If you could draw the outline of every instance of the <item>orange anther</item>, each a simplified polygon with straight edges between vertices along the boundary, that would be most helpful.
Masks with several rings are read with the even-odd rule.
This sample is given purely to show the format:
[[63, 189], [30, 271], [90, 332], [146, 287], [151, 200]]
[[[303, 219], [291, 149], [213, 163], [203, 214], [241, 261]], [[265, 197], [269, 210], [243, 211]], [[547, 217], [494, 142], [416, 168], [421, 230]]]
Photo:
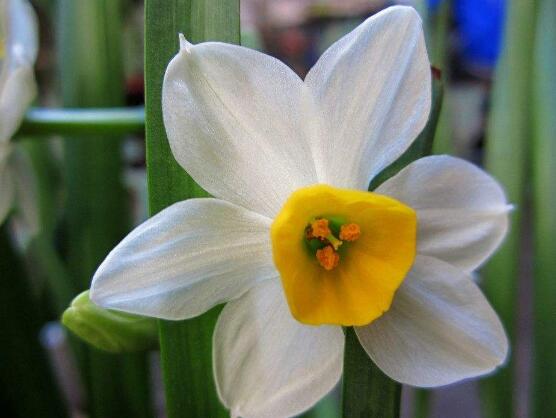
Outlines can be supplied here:
[[341, 226], [340, 235], [339, 234], [340, 240], [351, 242], [349, 241], [355, 241], [360, 237], [361, 231], [359, 225], [352, 223], [350, 224], [346, 224]]
[[311, 232], [313, 237], [318, 238], [325, 238], [331, 234], [331, 231], [328, 226], [329, 222], [327, 219], [321, 218], [322, 219], [317, 219], [311, 222]]
[[316, 257], [319, 263], [325, 270], [329, 271], [335, 268], [338, 264], [340, 259], [339, 255], [332, 246], [327, 246], [323, 248], [316, 251]]

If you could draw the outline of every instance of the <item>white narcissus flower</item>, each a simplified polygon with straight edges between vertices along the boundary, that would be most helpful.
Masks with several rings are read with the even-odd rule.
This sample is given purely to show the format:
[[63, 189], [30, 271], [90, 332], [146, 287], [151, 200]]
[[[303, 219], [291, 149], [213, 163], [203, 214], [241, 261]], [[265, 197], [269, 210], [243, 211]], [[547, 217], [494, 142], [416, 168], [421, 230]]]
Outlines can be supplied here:
[[34, 192], [34, 186], [29, 171], [29, 167], [22, 155], [14, 155], [10, 140], [18, 128], [27, 109], [36, 96], [36, 86], [33, 68], [38, 50], [38, 38], [37, 21], [34, 11], [27, 0], [0, 0], [0, 223], [2, 223], [12, 206], [16, 197], [27, 221], [32, 224], [30, 229], [36, 229], [36, 214], [30, 213], [34, 211], [33, 197], [28, 196]]
[[113, 250], [94, 275], [91, 299], [106, 308], [174, 320], [196, 317], [219, 303], [227, 302], [214, 331], [214, 370], [219, 396], [234, 417], [287, 417], [303, 412], [331, 390], [341, 377], [344, 342], [343, 326], [354, 326], [360, 341], [372, 360], [390, 377], [403, 383], [430, 388], [490, 372], [505, 360], [509, 346], [501, 323], [470, 276], [500, 244], [507, 230], [509, 205], [500, 186], [484, 172], [465, 161], [445, 156], [426, 157], [411, 164], [372, 193], [366, 191], [372, 178], [403, 154], [427, 122], [431, 98], [430, 68], [419, 17], [411, 7], [392, 7], [373, 16], [326, 51], [303, 81], [277, 59], [242, 47], [213, 42], [192, 45], [182, 39], [180, 51], [168, 66], [163, 87], [164, 120], [174, 157], [201, 186], [217, 198], [192, 199], [172, 205], [137, 228]]

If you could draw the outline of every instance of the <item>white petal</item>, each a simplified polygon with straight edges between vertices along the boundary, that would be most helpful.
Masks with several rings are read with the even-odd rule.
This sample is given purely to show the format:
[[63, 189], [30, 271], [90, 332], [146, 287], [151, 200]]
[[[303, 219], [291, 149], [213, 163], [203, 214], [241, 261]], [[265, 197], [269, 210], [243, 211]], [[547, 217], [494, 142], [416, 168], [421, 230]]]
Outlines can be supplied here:
[[148, 220], [133, 231], [111, 252], [95, 273], [91, 290], [91, 299], [101, 306], [128, 312], [167, 319], [184, 319], [196, 316], [218, 304], [240, 296], [256, 283], [276, 275], [272, 260], [269, 233], [270, 219], [229, 203], [213, 199], [192, 199], [174, 204]]
[[217, 323], [214, 335], [213, 356], [218, 393], [224, 405], [230, 409], [232, 417], [255, 418], [271, 418], [288, 417], [301, 413], [313, 405], [335, 386], [341, 376], [344, 344], [344, 334], [339, 326], [306, 326], [294, 320], [287, 305], [279, 279], [275, 279], [254, 288], [241, 298], [226, 305]]
[[418, 217], [418, 235], [417, 252], [441, 259], [469, 272], [479, 267], [497, 248], [505, 236], [508, 228], [508, 213], [511, 208], [500, 185], [486, 173], [477, 167], [463, 160], [447, 156], [431, 156], [419, 160], [409, 165], [399, 173], [379, 187], [376, 192], [394, 197], [415, 209]]
[[372, 177], [400, 156], [408, 147], [425, 125], [430, 111], [431, 95], [431, 74], [420, 18], [415, 10], [409, 7], [396, 6], [387, 9], [369, 18], [363, 24], [331, 46], [308, 74], [305, 81], [317, 106], [322, 126], [313, 128], [313, 148], [320, 181], [339, 187], [366, 189]]
[[8, 159], [10, 155], [10, 148], [8, 145], [0, 143], [0, 225], [3, 223], [10, 210], [12, 207], [14, 195], [14, 182]]
[[7, 12], [5, 16], [6, 32], [6, 59], [10, 66], [21, 64], [33, 64], [36, 59], [38, 51], [38, 23], [36, 15], [30, 3], [26, 0], [7, 0], [3, 2], [5, 10], [2, 12]]
[[413, 268], [396, 294], [391, 309], [370, 325], [355, 329], [360, 341], [371, 358], [383, 372], [396, 381], [420, 387], [431, 387], [449, 384], [463, 379], [489, 373], [505, 361], [508, 350], [508, 341], [499, 319], [477, 286], [467, 274], [439, 260], [430, 257], [418, 256]]
[[316, 173], [308, 144], [303, 133], [303, 118], [300, 112], [302, 81], [284, 64], [274, 58], [246, 48], [214, 42], [192, 45], [183, 40], [181, 50], [168, 66], [164, 80], [162, 101], [165, 126], [174, 156], [182, 166], [202, 187], [215, 196], [268, 216], [273, 217], [290, 194], [297, 188], [316, 182]]
[[6, 143], [16, 131], [22, 120], [28, 107], [30, 106], [36, 95], [36, 86], [32, 67], [21, 67], [16, 70], [12, 71], [8, 74], [0, 93], [0, 143]]
[[26, 110], [36, 95], [36, 85], [33, 72], [33, 66], [36, 58], [38, 46], [37, 20], [33, 10], [29, 3], [23, 0], [8, 0], [3, 3], [4, 9], [1, 13], [5, 19], [6, 39], [5, 52], [0, 79], [0, 142], [5, 142], [11, 137], [19, 125]]

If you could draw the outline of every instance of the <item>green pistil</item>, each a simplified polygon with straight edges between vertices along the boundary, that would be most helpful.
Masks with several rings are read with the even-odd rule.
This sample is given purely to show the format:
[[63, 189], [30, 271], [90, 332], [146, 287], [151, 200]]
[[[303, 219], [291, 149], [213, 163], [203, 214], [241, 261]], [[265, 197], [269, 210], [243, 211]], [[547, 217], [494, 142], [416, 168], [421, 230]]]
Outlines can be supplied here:
[[[338, 216], [319, 216], [310, 219], [304, 232], [305, 232], [304, 240], [308, 249], [312, 256], [314, 256], [318, 250], [330, 245], [337, 251], [343, 243], [338, 237], [340, 233], [341, 228], [346, 222], [345, 218]], [[328, 225], [331, 233], [323, 239], [321, 238], [308, 238], [308, 232], [311, 231], [311, 223], [319, 219], [324, 219], [328, 220]]]
[[339, 247], [343, 244], [343, 241], [340, 240], [333, 235], [331, 234], [329, 234], [326, 238], [327, 241], [333, 246], [334, 250], [336, 250], [337, 251]]

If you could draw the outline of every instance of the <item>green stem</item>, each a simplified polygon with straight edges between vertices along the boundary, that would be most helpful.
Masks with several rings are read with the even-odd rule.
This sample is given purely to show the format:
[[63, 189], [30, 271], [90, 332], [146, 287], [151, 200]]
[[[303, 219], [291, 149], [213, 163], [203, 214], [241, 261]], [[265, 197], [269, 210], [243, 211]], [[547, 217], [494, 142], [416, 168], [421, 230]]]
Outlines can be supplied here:
[[343, 418], [399, 418], [400, 407], [401, 385], [393, 381], [388, 377], [371, 361], [359, 341], [352, 327], [346, 329], [346, 337], [344, 359], [343, 404]]
[[6, 224], [0, 227], [0, 319], [0, 380], [0, 403], [2, 407], [2, 415], [17, 418], [37, 417], [52, 418], [63, 418], [68, 416], [53, 375], [48, 365], [48, 359], [39, 342], [39, 333], [41, 326], [40, 314], [37, 309], [38, 303], [33, 296], [20, 259], [12, 246]]
[[554, 354], [556, 343], [556, 328], [553, 323], [556, 316], [556, 243], [554, 239], [556, 232], [556, 195], [553, 191], [556, 177], [556, 143], [555, 139], [556, 121], [553, 114], [556, 107], [556, 29], [556, 3], [552, 0], [541, 0], [537, 16], [537, 30], [535, 42], [535, 66], [532, 79], [533, 87], [534, 124], [533, 135], [533, 203], [534, 209], [533, 218], [535, 250], [534, 293], [534, 327], [533, 388], [532, 417], [540, 418], [556, 411], [556, 398], [554, 394], [554, 385], [556, 381], [556, 360]]
[[[150, 211], [152, 215], [174, 202], [188, 198], [206, 195], [177, 164], [170, 151], [163, 124], [161, 106], [161, 91], [163, 76], [168, 63], [178, 50], [178, 33], [182, 32], [193, 43], [209, 40], [217, 40], [236, 44], [240, 42], [239, 19], [239, 0], [147, 0], [145, 4], [146, 12], [146, 55], [145, 59], [146, 93], [146, 137]], [[161, 358], [166, 394], [168, 418], [189, 417], [227, 417], [226, 413], [219, 403], [214, 384], [211, 362], [212, 333], [218, 310], [214, 310], [196, 319], [178, 322], [160, 321], [160, 336]]]
[[[522, 215], [525, 204], [525, 185], [528, 175], [527, 170], [531, 129], [531, 89], [532, 59], [536, 1], [513, 0], [508, 2], [508, 9], [506, 22], [504, 51], [498, 64], [492, 96], [492, 104], [487, 131], [485, 166], [490, 173], [501, 182], [505, 189], [510, 202], [518, 209], [512, 213], [510, 231], [503, 245], [486, 266], [483, 273], [483, 287], [490, 301], [502, 320], [511, 342], [513, 342], [517, 299], [517, 284], [519, 277], [522, 249]], [[483, 380], [481, 393], [486, 410], [484, 416], [501, 417], [511, 417], [513, 408], [513, 360], [505, 368], [491, 377]]]
[[144, 107], [131, 107], [129, 108], [112, 108], [64, 109], [32, 108], [28, 111], [18, 132], [17, 136], [26, 136], [30, 135], [39, 136], [62, 135], [118, 135], [134, 133], [142, 133], [144, 129]]
[[420, 389], [416, 388], [414, 391], [413, 414], [413, 418], [428, 418], [430, 409], [431, 397], [431, 391], [426, 389]]
[[[94, 271], [107, 254], [129, 230], [130, 224], [127, 194], [121, 182], [123, 171], [120, 140], [109, 136], [80, 136], [66, 140], [64, 145], [65, 177], [67, 192], [65, 224], [66, 228], [68, 270], [81, 290], [87, 289]], [[63, 105], [70, 107], [97, 107], [122, 106], [124, 97], [122, 50], [122, 3], [117, 0], [91, 0], [87, 1], [59, 0], [58, 8], [57, 36], [62, 85]], [[89, 416], [93, 418], [150, 417], [151, 411], [147, 373], [148, 365], [146, 356], [112, 355], [88, 348], [86, 357], [87, 367], [83, 371], [89, 392]]]

